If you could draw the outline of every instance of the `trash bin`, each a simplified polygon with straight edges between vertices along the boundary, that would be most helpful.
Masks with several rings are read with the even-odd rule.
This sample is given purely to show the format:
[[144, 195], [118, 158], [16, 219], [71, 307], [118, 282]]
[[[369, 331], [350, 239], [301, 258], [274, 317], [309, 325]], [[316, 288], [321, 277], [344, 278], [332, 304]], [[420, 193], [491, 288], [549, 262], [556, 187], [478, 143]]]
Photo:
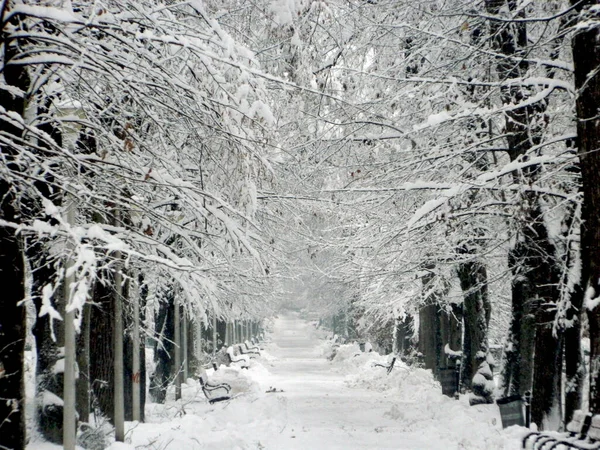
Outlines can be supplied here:
[[456, 368], [440, 368], [439, 371], [439, 379], [442, 389], [442, 394], [450, 397], [454, 397], [458, 392], [459, 374]]
[[501, 419], [503, 428], [506, 428], [513, 425], [525, 426], [524, 401], [520, 395], [514, 395], [508, 397], [497, 399], [496, 402], [500, 410]]

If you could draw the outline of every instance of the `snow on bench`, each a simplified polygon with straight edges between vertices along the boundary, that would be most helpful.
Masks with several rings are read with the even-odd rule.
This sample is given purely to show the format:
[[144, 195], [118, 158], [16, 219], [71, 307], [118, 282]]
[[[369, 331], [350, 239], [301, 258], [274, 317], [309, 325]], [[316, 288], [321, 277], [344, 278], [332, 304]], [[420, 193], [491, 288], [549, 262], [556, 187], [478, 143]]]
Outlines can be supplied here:
[[247, 340], [243, 342], [247, 350], [251, 351], [260, 352], [260, 350], [264, 350], [257, 344], [251, 343]]
[[208, 400], [210, 404], [222, 401], [231, 399], [230, 390], [231, 392], [231, 386], [226, 383], [210, 383], [208, 380], [208, 376], [206, 370], [202, 367], [198, 378], [204, 394]]
[[227, 348], [225, 355], [228, 360], [228, 364], [226, 365], [230, 365], [236, 363], [241, 363], [240, 366], [243, 369], [247, 369], [249, 368], [248, 363], [249, 362], [242, 354], [240, 359], [235, 355], [233, 346], [231, 346]]
[[523, 449], [544, 450], [557, 449], [595, 449], [600, 448], [600, 416], [592, 416], [592, 414], [579, 410], [574, 412], [573, 419], [567, 424], [567, 433], [556, 433], [552, 434], [543, 432], [534, 432], [530, 433], [523, 438], [522, 445]]
[[256, 355], [260, 356], [260, 355], [259, 351], [249, 350], [247, 344], [243, 343], [245, 344], [239, 344], [237, 345], [239, 353], [242, 355], [246, 355], [250, 358], [254, 358], [256, 357], [251, 355]]

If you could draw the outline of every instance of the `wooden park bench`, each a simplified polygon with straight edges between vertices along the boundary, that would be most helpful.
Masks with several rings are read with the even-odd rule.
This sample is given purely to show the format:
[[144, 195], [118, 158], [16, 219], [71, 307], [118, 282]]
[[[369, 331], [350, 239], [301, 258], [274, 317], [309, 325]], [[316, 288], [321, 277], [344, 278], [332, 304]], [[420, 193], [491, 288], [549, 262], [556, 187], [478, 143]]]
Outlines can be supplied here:
[[234, 350], [232, 346], [231, 346], [229, 347], [228, 347], [225, 353], [225, 357], [226, 357], [228, 361], [228, 365], [230, 365], [236, 363], [241, 363], [239, 367], [243, 369], [247, 369], [249, 368], [248, 364], [248, 360], [244, 358], [239, 358], [234, 354]]
[[231, 392], [231, 386], [226, 383], [210, 383], [205, 369], [202, 368], [198, 378], [204, 394], [208, 400], [210, 404], [222, 401], [231, 399], [230, 390]]
[[254, 358], [256, 357], [251, 355], [256, 355], [260, 356], [260, 352], [258, 350], [248, 349], [248, 347], [246, 343], [242, 344], [238, 344], [238, 350], [241, 355], [245, 355], [249, 357], [250, 358]]
[[260, 352], [260, 350], [264, 350], [257, 344], [251, 343], [247, 340], [243, 342], [247, 350], [251, 351]]
[[576, 411], [572, 419], [567, 426], [567, 433], [552, 434], [541, 432], [533, 432], [528, 434], [523, 438], [522, 445], [522, 449], [541, 450], [557, 450], [576, 449], [587, 450], [600, 448], [600, 416], [592, 416], [592, 414], [581, 411]]
[[395, 357], [393, 357], [391, 361], [388, 365], [379, 364], [377, 363], [373, 364], [373, 367], [381, 367], [386, 368], [388, 376], [390, 374], [393, 369], [397, 358]]

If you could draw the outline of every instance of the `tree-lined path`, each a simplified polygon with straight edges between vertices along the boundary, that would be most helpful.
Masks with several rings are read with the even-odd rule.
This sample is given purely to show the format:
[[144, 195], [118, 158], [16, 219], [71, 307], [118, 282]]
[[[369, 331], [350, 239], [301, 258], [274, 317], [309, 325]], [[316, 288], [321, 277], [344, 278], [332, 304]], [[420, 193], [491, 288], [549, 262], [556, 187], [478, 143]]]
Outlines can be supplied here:
[[[209, 450], [237, 449], [242, 450], [351, 450], [356, 449], [445, 450], [452, 449], [475, 450], [486, 449], [505, 450], [518, 448], [524, 429], [518, 427], [502, 430], [496, 405], [468, 406], [468, 395], [458, 401], [444, 396], [429, 371], [398, 363], [389, 376], [384, 369], [371, 367], [374, 361], [383, 361], [386, 357], [373, 353], [354, 357], [355, 345], [342, 346], [337, 353], [351, 355], [349, 359], [337, 357], [330, 361], [326, 351], [331, 348], [313, 324], [292, 314], [276, 317], [261, 356], [252, 361], [248, 370], [222, 367], [209, 377], [214, 381], [229, 381], [234, 388], [232, 400], [209, 405], [197, 385], [191, 380], [184, 384], [182, 399], [174, 402], [173, 392], [169, 391], [165, 405], [151, 404], [146, 411], [146, 423], [127, 423], [126, 448]], [[43, 447], [32, 447], [28, 450], [37, 450]]]
[[[275, 431], [271, 437], [261, 441], [266, 448], [313, 449], [436, 449], [469, 448], [470, 435], [480, 432], [480, 428], [456, 430], [463, 435], [458, 442], [454, 441], [455, 436], [448, 434], [446, 428], [453, 413], [454, 401], [440, 397], [436, 399], [434, 408], [439, 408], [437, 416], [428, 417], [430, 406], [425, 403], [430, 399], [423, 398], [421, 402], [408, 400], [398, 397], [398, 392], [386, 390], [380, 392], [370, 389], [347, 386], [345, 371], [337, 369], [323, 354], [318, 334], [312, 324], [293, 315], [284, 315], [275, 320], [269, 352], [278, 358], [271, 368], [273, 387], [284, 391], [280, 396], [285, 397], [287, 419], [285, 429]], [[276, 443], [281, 444], [281, 435], [290, 437], [284, 447], [276, 447]], [[493, 430], [490, 439], [499, 433]], [[438, 423], [436, 417], [443, 419]]]
[[[140, 449], [195, 448], [500, 448], [515, 437], [497, 424], [497, 399], [531, 394], [530, 422], [543, 431], [566, 430], [577, 409], [600, 415], [600, 169], [600, 0], [517, 1], [309, 0], [5, 0], [0, 5], [0, 285], [0, 449], [41, 450], [36, 444], [103, 450], [114, 441]], [[209, 405], [197, 380], [216, 363], [226, 364], [237, 346], [262, 334], [267, 326], [272, 342], [247, 371], [233, 365], [206, 375], [235, 384], [231, 401]], [[335, 358], [311, 323], [284, 311], [304, 311], [345, 342], [370, 342], [378, 353], [353, 358], [359, 347], [343, 346]], [[441, 397], [438, 380], [458, 369], [461, 400]], [[395, 368], [389, 376], [371, 364], [395, 357], [412, 364]]]
[[289, 448], [305, 449], [310, 448], [431, 448], [426, 439], [414, 440], [407, 447], [402, 444], [406, 437], [398, 428], [392, 419], [385, 417], [385, 412], [390, 410], [394, 401], [388, 394], [355, 388], [350, 388], [344, 383], [345, 374], [332, 371], [330, 362], [320, 353], [319, 341], [312, 325], [293, 316], [281, 316], [274, 325], [272, 353], [279, 358], [272, 369], [274, 386], [283, 390], [287, 400], [288, 425], [283, 433], [294, 436], [295, 442], [290, 442]]

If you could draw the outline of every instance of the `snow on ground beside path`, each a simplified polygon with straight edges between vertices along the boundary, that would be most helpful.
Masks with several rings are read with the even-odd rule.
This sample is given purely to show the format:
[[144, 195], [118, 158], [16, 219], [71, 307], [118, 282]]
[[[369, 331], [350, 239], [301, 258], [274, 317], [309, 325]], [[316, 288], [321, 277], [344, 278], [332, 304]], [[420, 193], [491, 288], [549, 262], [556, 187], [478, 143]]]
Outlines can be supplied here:
[[[112, 444], [111, 450], [189, 450], [198, 449], [339, 450], [367, 449], [446, 450], [519, 449], [521, 436], [527, 431], [519, 426], [502, 431], [497, 405], [469, 406], [467, 398], [456, 400], [443, 396], [439, 385], [426, 370], [408, 367], [399, 360], [389, 375], [384, 367], [372, 367], [374, 363], [387, 364], [391, 357], [374, 353], [362, 353], [356, 344], [335, 346], [335, 357], [328, 361], [335, 344], [323, 339], [324, 332], [294, 316], [283, 316], [272, 323], [271, 343], [265, 345], [264, 356], [254, 360], [251, 369], [221, 366], [218, 371], [206, 370], [211, 382], [226, 382], [232, 384], [234, 399], [209, 405], [196, 380], [190, 379], [182, 386], [182, 399], [175, 402], [173, 390], [169, 391], [166, 405], [146, 404], [146, 423], [127, 422], [126, 444]], [[28, 450], [53, 450], [61, 447], [35, 441], [28, 446]]]
[[396, 421], [400, 429], [408, 433], [443, 435], [451, 442], [456, 442], [459, 448], [487, 449], [520, 448], [520, 440], [525, 430], [518, 427], [502, 431], [499, 411], [497, 405], [486, 405], [470, 406], [466, 395], [457, 400], [442, 395], [439, 383], [434, 379], [430, 370], [410, 367], [398, 359], [389, 375], [385, 368], [374, 366], [375, 363], [388, 365], [391, 358], [375, 353], [356, 353], [357, 345], [341, 345], [333, 359], [334, 370], [342, 370], [347, 374], [345, 381], [349, 386], [366, 388], [384, 393], [396, 397], [397, 401], [384, 415]]

